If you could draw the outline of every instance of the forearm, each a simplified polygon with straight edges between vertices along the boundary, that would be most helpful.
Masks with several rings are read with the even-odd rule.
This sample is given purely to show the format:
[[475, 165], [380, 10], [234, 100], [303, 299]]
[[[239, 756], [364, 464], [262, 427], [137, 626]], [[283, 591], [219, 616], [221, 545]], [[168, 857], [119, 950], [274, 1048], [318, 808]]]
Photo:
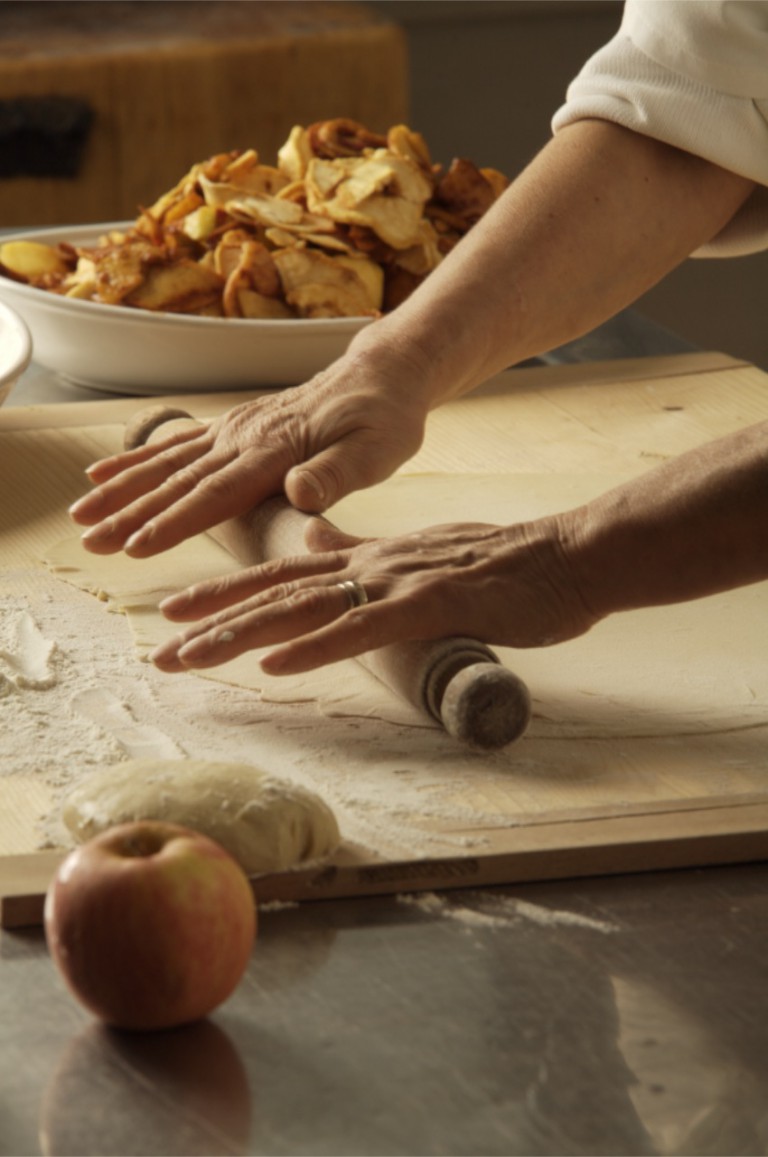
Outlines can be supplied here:
[[420, 369], [429, 409], [470, 389], [505, 367], [580, 336], [633, 302], [727, 223], [753, 188], [753, 183], [691, 155], [606, 122], [585, 120], [555, 136], [472, 231], [403, 305], [359, 336], [351, 349], [363, 362], [391, 350]]
[[616, 611], [685, 601], [768, 579], [768, 422], [763, 422], [686, 454], [562, 517], [560, 524], [561, 539], [569, 567], [584, 603], [596, 620]]
[[344, 356], [303, 386], [239, 405], [192, 440], [183, 439], [95, 464], [89, 474], [98, 487], [72, 509], [74, 520], [90, 528], [84, 541], [90, 550], [107, 554], [123, 548], [137, 558], [160, 552], [283, 491], [298, 509], [323, 512], [350, 492], [383, 480], [418, 450], [428, 411], [470, 389], [507, 366], [578, 336], [616, 313], [722, 228], [752, 190], [752, 183], [698, 159], [607, 123], [579, 122], [560, 133], [407, 301], [359, 333]]

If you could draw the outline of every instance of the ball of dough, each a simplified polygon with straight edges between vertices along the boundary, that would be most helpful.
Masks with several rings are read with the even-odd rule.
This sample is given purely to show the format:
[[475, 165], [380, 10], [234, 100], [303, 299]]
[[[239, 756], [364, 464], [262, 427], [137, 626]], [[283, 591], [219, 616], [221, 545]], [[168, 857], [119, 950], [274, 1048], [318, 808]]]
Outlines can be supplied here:
[[327, 856], [339, 846], [340, 834], [334, 814], [319, 796], [247, 764], [197, 760], [165, 760], [137, 759], [103, 768], [84, 779], [63, 801], [62, 820], [77, 842], [83, 843], [113, 825], [147, 819], [166, 820], [204, 833], [229, 851], [250, 876], [280, 871]]

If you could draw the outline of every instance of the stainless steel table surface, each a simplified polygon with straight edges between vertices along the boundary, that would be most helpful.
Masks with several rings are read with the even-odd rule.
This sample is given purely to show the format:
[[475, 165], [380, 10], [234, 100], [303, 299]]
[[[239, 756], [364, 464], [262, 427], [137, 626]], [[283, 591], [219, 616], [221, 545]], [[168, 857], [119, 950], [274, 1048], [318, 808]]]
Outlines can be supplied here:
[[768, 1145], [768, 1037], [765, 952], [768, 915], [768, 866], [746, 866], [446, 894], [434, 912], [395, 898], [324, 902], [265, 912], [249, 970], [234, 996], [206, 1022], [164, 1034], [120, 1034], [100, 1028], [66, 995], [48, 959], [41, 932], [3, 933], [0, 956], [0, 1151], [4, 1154], [764, 1154]]
[[[268, 908], [260, 916], [260, 933], [247, 973], [233, 997], [206, 1021], [172, 1033], [118, 1034], [100, 1027], [68, 996], [47, 955], [41, 930], [1, 933], [0, 944], [0, 1154], [472, 1154], [762, 1154], [768, 1152], [768, 865], [751, 865], [453, 892], [411, 901], [399, 896]], [[10, 399], [11, 405], [95, 396], [52, 381], [32, 367]], [[582, 345], [595, 358], [606, 348], [599, 335]], [[552, 359], [573, 360], [580, 352], [571, 346]]]

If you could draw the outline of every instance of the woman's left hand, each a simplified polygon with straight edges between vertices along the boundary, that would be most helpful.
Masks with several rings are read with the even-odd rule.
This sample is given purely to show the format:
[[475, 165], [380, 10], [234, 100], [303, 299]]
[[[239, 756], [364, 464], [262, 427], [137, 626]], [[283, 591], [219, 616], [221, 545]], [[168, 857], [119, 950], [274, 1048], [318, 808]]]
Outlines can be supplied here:
[[[275, 675], [296, 674], [399, 641], [463, 635], [494, 644], [529, 647], [551, 644], [584, 633], [596, 619], [580, 599], [563, 546], [558, 519], [550, 518], [508, 527], [477, 523], [447, 524], [392, 538], [364, 539], [345, 534], [317, 518], [310, 521], [306, 535], [310, 554], [274, 561], [192, 587], [163, 601], [160, 608], [169, 620], [196, 623], [155, 650], [150, 658], [164, 671], [217, 666], [255, 648], [274, 647], [260, 662], [265, 672]], [[368, 601], [363, 605], [351, 606], [344, 582], [361, 583]]]

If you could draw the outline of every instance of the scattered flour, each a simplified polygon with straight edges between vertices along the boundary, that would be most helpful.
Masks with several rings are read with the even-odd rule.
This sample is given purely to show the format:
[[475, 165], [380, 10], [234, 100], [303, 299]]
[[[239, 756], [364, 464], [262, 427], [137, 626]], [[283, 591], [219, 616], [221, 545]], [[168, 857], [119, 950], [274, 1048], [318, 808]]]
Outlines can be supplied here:
[[[414, 907], [427, 914], [458, 921], [472, 927], [506, 927], [523, 919], [548, 927], [563, 926], [577, 927], [606, 934], [619, 931], [618, 927], [609, 922], [558, 909], [552, 909], [513, 897], [468, 893], [464, 893], [461, 901], [428, 892], [415, 894], [402, 894], [397, 897], [401, 903]], [[469, 898], [473, 902], [471, 907], [465, 901]]]
[[2, 640], [0, 647], [0, 677], [7, 691], [11, 687], [37, 690], [46, 689], [54, 685], [56, 678], [52, 665], [56, 657], [56, 644], [44, 638], [31, 615], [24, 609], [17, 609], [15, 614], [5, 614], [0, 621], [0, 629]]
[[255, 691], [186, 675], [167, 676], [137, 656], [128, 620], [88, 593], [68, 587], [65, 603], [60, 580], [41, 569], [6, 573], [0, 585], [0, 773], [43, 781], [50, 793], [51, 810], [26, 822], [37, 831], [35, 847], [70, 846], [71, 837], [59, 820], [61, 799], [82, 777], [97, 767], [137, 758], [184, 758], [252, 762], [321, 795], [334, 811], [347, 844], [364, 854], [374, 848], [378, 855], [413, 858], [446, 853], [446, 849], [482, 848], [488, 841], [482, 830], [466, 833], [464, 820], [471, 819], [476, 827], [499, 826], [499, 818], [466, 809], [457, 797], [457, 786], [471, 776], [477, 759], [493, 764], [493, 758], [458, 752], [452, 740], [433, 728], [411, 727], [385, 721], [329, 717], [313, 702], [262, 702]]
[[67, 769], [82, 768], [101, 762], [109, 762], [120, 757], [122, 749], [109, 732], [75, 710], [73, 700], [79, 688], [95, 675], [77, 659], [68, 637], [69, 628], [58, 629], [58, 638], [46, 628], [41, 628], [26, 599], [3, 595], [0, 619], [0, 725], [2, 741], [0, 770], [2, 774], [42, 775], [53, 784], [65, 777]]

